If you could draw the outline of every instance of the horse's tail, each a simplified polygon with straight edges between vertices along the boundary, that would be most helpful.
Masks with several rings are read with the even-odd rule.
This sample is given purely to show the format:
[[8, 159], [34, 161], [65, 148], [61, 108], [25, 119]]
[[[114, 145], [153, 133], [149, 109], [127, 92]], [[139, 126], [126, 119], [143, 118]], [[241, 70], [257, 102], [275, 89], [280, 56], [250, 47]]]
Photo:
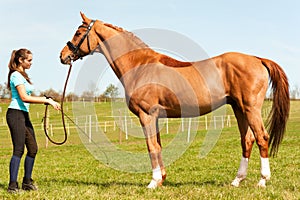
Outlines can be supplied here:
[[273, 103], [271, 111], [268, 118], [267, 125], [270, 136], [269, 141], [269, 146], [271, 146], [270, 155], [274, 156], [277, 154], [279, 146], [283, 138], [289, 114], [290, 106], [289, 85], [287, 77], [284, 71], [279, 65], [272, 61], [267, 59], [259, 58], [264, 66], [268, 69], [270, 78], [270, 82], [272, 85], [273, 99]]

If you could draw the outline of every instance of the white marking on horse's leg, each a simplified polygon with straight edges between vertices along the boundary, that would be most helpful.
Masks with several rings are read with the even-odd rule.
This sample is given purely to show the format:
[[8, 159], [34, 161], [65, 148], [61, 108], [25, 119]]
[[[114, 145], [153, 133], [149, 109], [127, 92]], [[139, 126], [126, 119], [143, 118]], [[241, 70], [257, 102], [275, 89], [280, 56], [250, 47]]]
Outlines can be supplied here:
[[265, 178], [266, 180], [270, 180], [271, 174], [270, 169], [269, 158], [262, 158], [261, 156], [261, 174], [262, 178]]
[[153, 178], [147, 187], [149, 189], [153, 189], [157, 188], [160, 184], [158, 184], [162, 181], [153, 180]]
[[236, 178], [232, 181], [231, 185], [237, 187], [238, 187], [241, 181], [245, 179], [247, 175], [247, 171], [249, 159], [247, 158], [242, 157]]
[[160, 166], [158, 166], [154, 169], [153, 170], [153, 174], [152, 178], [155, 180], [161, 180], [162, 179], [162, 175], [161, 171]]
[[157, 187], [161, 185], [162, 181], [162, 175], [161, 170], [159, 166], [157, 166], [154, 170], [153, 168], [153, 172], [152, 179], [148, 186], [146, 187], [150, 189], [155, 189]]
[[266, 187], [266, 181], [269, 180], [270, 180], [271, 175], [269, 162], [269, 158], [264, 158], [260, 157], [261, 161], [261, 178], [258, 184], [259, 187]]

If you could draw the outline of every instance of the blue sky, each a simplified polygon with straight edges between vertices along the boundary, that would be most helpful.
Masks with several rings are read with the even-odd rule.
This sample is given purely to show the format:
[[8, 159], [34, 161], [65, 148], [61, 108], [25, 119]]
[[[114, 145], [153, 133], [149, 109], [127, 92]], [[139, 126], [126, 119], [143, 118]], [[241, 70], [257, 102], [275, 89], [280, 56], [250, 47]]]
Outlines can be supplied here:
[[[120, 1], [94, 1], [54, 0], [50, 1], [32, 0], [10, 0], [0, 2], [0, 25], [1, 29], [0, 46], [0, 84], [6, 82], [8, 70], [7, 66], [12, 50], [25, 47], [31, 50], [34, 55], [33, 67], [28, 72], [34, 83], [36, 89], [41, 91], [51, 88], [62, 90], [67, 70], [67, 68], [59, 62], [59, 53], [67, 41], [71, 39], [76, 29], [81, 23], [80, 11], [84, 12], [88, 17], [101, 20], [121, 27], [129, 31], [146, 28], [152, 28], [172, 30], [189, 38], [194, 41], [205, 50], [210, 57], [230, 51], [236, 51], [268, 58], [275, 61], [283, 67], [289, 78], [291, 86], [300, 86], [300, 36], [300, 1], [296, 0], [277, 1], [271, 0], [254, 0], [245, 2], [236, 0], [219, 1], [215, 0], [208, 1], [196, 0], [191, 1], [173, 0], [160, 0], [144, 1], [140, 0]], [[71, 92], [80, 68], [85, 60], [75, 63], [68, 88]], [[114, 77], [108, 77], [106, 82], [101, 85], [100, 90], [104, 90]]]

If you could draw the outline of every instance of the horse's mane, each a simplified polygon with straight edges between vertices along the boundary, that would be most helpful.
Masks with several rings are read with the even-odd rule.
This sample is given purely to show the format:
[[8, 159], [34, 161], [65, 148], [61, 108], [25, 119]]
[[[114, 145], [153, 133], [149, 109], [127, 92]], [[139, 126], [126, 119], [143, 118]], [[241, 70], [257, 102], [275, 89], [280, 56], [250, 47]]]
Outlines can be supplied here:
[[[132, 33], [133, 32], [126, 31], [126, 30], [122, 28], [108, 23], [104, 23], [104, 25], [117, 31], [125, 35], [126, 36], [140, 47], [143, 48], [151, 49], [153, 51], [152, 49], [139, 38]], [[160, 55], [159, 62], [160, 62], [165, 65], [171, 67], [185, 67], [193, 65], [189, 62], [185, 62], [179, 61], [173, 58], [163, 54], [161, 54], [157, 53]]]
[[190, 62], [186, 62], [177, 60], [169, 56], [161, 54], [161, 56], [159, 60], [161, 63], [167, 66], [172, 67], [187, 67], [192, 65], [192, 63]]
[[125, 35], [139, 46], [143, 48], [148, 48], [150, 47], [146, 44], [139, 38], [131, 32], [127, 31], [126, 30], [122, 28], [108, 23], [104, 23], [104, 25], [113, 29], [124, 34]]

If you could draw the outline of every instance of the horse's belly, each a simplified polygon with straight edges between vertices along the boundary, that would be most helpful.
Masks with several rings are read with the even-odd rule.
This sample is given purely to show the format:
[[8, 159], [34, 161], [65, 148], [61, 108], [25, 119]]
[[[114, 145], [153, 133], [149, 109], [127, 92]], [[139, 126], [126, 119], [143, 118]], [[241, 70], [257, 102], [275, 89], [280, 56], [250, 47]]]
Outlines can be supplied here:
[[195, 117], [199, 116], [204, 115], [218, 108], [226, 103], [225, 100], [221, 99], [222, 100], [214, 101], [199, 101], [196, 103], [189, 102], [185, 103], [186, 102], [180, 104], [174, 105], [162, 105], [160, 106], [161, 110], [161, 117], [177, 118], [180, 117]]

